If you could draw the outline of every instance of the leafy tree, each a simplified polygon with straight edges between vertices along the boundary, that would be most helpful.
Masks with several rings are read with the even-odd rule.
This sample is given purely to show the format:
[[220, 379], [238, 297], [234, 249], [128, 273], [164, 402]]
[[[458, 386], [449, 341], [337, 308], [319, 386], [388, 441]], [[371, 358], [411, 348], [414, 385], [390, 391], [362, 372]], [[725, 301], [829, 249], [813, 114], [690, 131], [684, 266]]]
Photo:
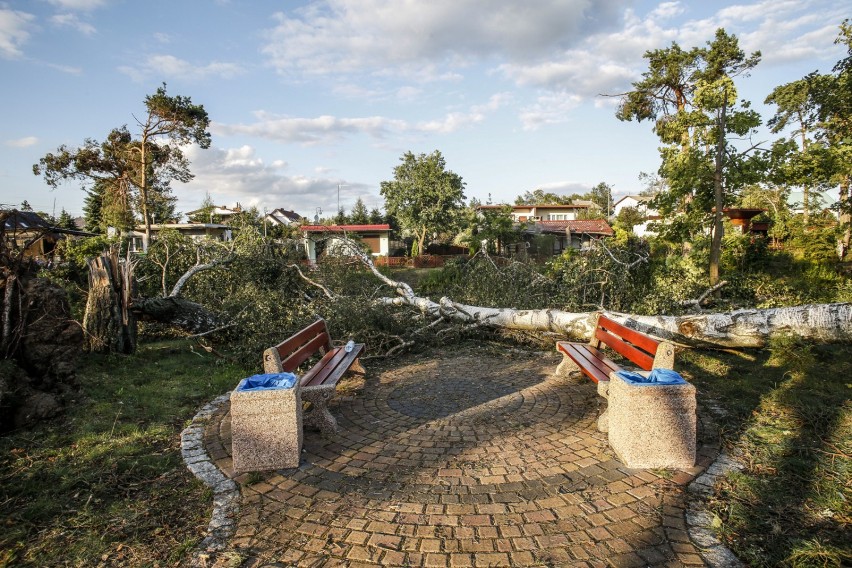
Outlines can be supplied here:
[[[778, 133], [793, 125], [792, 138], [798, 137], [799, 145], [796, 162], [808, 161], [809, 151], [812, 142], [808, 136], [810, 131], [813, 127], [815, 118], [813, 104], [809, 91], [811, 83], [806, 79], [802, 79], [775, 88], [765, 100], [765, 104], [775, 104], [778, 108], [776, 114], [767, 122], [773, 133]], [[812, 176], [806, 174], [803, 168], [789, 168], [787, 172], [796, 174], [786, 176], [790, 182], [803, 188], [803, 195], [804, 225], [807, 226], [810, 209], [810, 189]]]
[[476, 252], [485, 248], [486, 252], [499, 254], [502, 250], [504, 245], [519, 242], [522, 228], [514, 223], [512, 216], [512, 208], [508, 204], [496, 209], [478, 209], [473, 205], [466, 210], [465, 219], [466, 228], [460, 240], [468, 246], [471, 252]]
[[186, 182], [192, 179], [188, 161], [181, 151], [181, 146], [192, 143], [208, 149], [212, 138], [207, 130], [210, 121], [202, 105], [193, 105], [189, 97], [167, 95], [165, 83], [156, 93], [145, 97], [146, 114], [144, 119], [136, 121], [141, 133], [135, 140], [126, 126], [112, 130], [103, 144], [88, 138], [81, 148], [72, 149], [62, 144], [55, 153], [49, 153], [33, 166], [34, 175], [43, 175], [47, 184], [55, 188], [61, 180], [76, 179], [84, 182], [84, 188], [99, 186], [96, 191], [103, 192], [101, 208], [103, 214], [108, 210], [113, 212], [106, 216], [122, 220], [121, 228], [132, 224], [134, 210], [145, 225], [146, 234], [150, 237], [150, 227], [153, 216], [165, 221], [174, 215], [173, 202], [169, 194], [171, 180]]
[[33, 210], [31, 206], [27, 200], [23, 200], [21, 203], [21, 211], [26, 212], [32, 212]]
[[370, 215], [362, 199], [359, 197], [356, 201], [350, 214], [349, 219], [352, 224], [364, 225], [370, 223]]
[[61, 228], [71, 230], [77, 230], [77, 227], [72, 216], [63, 208], [57, 220], [56, 221], [55, 226]]
[[654, 130], [665, 145], [661, 150], [662, 162], [659, 173], [667, 182], [669, 190], [657, 196], [652, 205], [667, 217], [679, 213], [686, 217], [666, 224], [668, 233], [693, 230], [708, 217], [712, 219], [712, 240], [709, 265], [710, 285], [718, 282], [723, 232], [723, 209], [730, 197], [729, 193], [754, 178], [755, 166], [748, 160], [748, 152], [739, 152], [728, 140], [729, 135], [745, 136], [760, 124], [759, 115], [744, 101], [737, 105], [737, 94], [733, 78], [747, 73], [761, 60], [759, 51], [747, 57], [739, 47], [737, 38], [720, 28], [706, 47], [684, 50], [674, 42], [671, 47], [645, 52], [650, 67], [641, 80], [633, 84], [634, 90], [624, 95], [616, 115], [621, 120], [655, 120]]
[[527, 191], [522, 195], [518, 196], [515, 200], [515, 205], [537, 205], [570, 204], [573, 197], [571, 197], [550, 192], [546, 192], [542, 189], [537, 189], [533, 191]]
[[381, 193], [385, 199], [385, 208], [388, 214], [396, 218], [401, 228], [411, 232], [415, 237], [412, 252], [418, 254], [425, 250], [427, 237], [453, 226], [457, 214], [464, 206], [464, 183], [460, 175], [446, 169], [445, 159], [438, 150], [428, 155], [422, 154], [417, 156], [407, 151], [400, 160], [401, 164], [394, 168], [394, 180], [381, 182]]
[[200, 207], [191, 215], [189, 217], [189, 222], [200, 223], [217, 223], [221, 221], [220, 216], [215, 213], [216, 207], [215, 203], [208, 192], [202, 202]]
[[382, 224], [386, 222], [384, 216], [378, 208], [374, 208], [370, 211], [369, 218], [369, 224]]
[[612, 213], [611, 209], [612, 201], [612, 187], [608, 184], [604, 182], [601, 182], [594, 186], [589, 194], [589, 200], [596, 204], [602, 212], [605, 212], [605, 217], [609, 217]]
[[852, 129], [852, 25], [847, 18], [840, 26], [840, 33], [834, 43], [846, 45], [848, 56], [838, 61], [833, 69], [833, 73], [823, 75], [813, 74], [808, 77], [809, 85], [809, 92], [816, 116], [816, 138], [825, 144], [825, 151], [823, 155], [823, 170], [829, 182], [840, 187], [839, 201], [838, 205], [841, 218], [841, 234], [837, 249], [841, 259], [845, 257], [849, 249], [852, 238], [852, 197], [850, 193], [850, 183], [852, 183], [852, 138], [849, 134]]
[[643, 213], [636, 207], [623, 207], [616, 218], [615, 222], [615, 226], [622, 229], [628, 233], [632, 233], [635, 226], [644, 223], [645, 217]]

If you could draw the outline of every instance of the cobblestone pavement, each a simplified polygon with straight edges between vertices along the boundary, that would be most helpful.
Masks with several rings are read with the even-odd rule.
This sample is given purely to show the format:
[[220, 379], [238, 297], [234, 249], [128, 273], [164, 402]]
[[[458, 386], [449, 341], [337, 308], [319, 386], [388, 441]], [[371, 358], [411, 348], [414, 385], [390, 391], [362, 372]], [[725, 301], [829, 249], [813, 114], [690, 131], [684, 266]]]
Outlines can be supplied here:
[[234, 476], [230, 456], [230, 420], [227, 403], [222, 405], [207, 426], [203, 441], [216, 466], [240, 485], [242, 494], [235, 532], [228, 544], [228, 566], [420, 566], [427, 567], [498, 566], [680, 566], [705, 565], [685, 526], [686, 486], [719, 453], [703, 425], [699, 426], [699, 465], [690, 471], [632, 470], [622, 466], [595, 425], [603, 402], [591, 381], [556, 377], [552, 374], [559, 360], [555, 355], [515, 352], [504, 355], [474, 349], [429, 359], [404, 359], [389, 370], [369, 372], [367, 378], [348, 381], [331, 407], [339, 422], [339, 433], [327, 438], [307, 429], [300, 468]]

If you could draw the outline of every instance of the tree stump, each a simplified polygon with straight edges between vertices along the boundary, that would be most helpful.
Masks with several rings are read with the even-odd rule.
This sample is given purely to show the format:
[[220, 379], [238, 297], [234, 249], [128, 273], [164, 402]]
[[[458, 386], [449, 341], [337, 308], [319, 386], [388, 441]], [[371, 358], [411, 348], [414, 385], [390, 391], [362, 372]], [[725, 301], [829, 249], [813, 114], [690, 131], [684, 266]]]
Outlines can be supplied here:
[[137, 323], [135, 314], [128, 308], [133, 291], [133, 265], [127, 260], [123, 265], [119, 262], [117, 251], [113, 251], [88, 261], [89, 271], [89, 293], [83, 323], [86, 349], [91, 352], [131, 354], [136, 350]]

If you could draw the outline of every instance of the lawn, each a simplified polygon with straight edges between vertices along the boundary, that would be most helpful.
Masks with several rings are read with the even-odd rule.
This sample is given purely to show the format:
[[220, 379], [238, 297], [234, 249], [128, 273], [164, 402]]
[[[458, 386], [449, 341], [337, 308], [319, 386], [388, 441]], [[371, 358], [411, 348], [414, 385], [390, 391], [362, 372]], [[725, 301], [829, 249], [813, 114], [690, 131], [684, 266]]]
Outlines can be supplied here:
[[[185, 340], [142, 344], [136, 356], [87, 356], [80, 371], [81, 393], [65, 418], [29, 431], [16, 432], [0, 440], [0, 566], [172, 566], [182, 563], [202, 537], [209, 518], [211, 495], [188, 473], [179, 455], [179, 433], [201, 405], [233, 387], [248, 371], [226, 363]], [[852, 563], [850, 525], [852, 518], [850, 483], [852, 428], [852, 345], [803, 345], [791, 340], [780, 340], [760, 351], [688, 351], [679, 355], [677, 368], [698, 387], [700, 401], [716, 400], [727, 413], [722, 434], [725, 448], [744, 463], [745, 469], [722, 479], [710, 504], [721, 536], [742, 560], [753, 566], [837, 566]]]
[[0, 566], [168, 566], [177, 564], [203, 536], [209, 517], [211, 500], [206, 488], [187, 471], [180, 456], [179, 434], [202, 404], [233, 387], [246, 371], [225, 363], [186, 341], [143, 344], [134, 356], [87, 356], [78, 374], [81, 390], [65, 418], [29, 431], [19, 431], [0, 439]]

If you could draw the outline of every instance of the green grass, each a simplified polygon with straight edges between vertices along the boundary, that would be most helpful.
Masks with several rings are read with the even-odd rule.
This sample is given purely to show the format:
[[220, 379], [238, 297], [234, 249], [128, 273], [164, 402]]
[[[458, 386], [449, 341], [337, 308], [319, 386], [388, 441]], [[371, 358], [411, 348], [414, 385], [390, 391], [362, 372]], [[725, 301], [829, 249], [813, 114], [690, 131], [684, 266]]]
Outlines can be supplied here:
[[198, 542], [209, 518], [209, 493], [185, 468], [179, 452], [179, 433], [203, 403], [234, 387], [246, 371], [220, 361], [186, 342], [176, 341], [142, 345], [135, 356], [87, 356], [77, 376], [82, 387], [66, 416], [53, 423], [0, 438], [0, 566], [162, 566], [174, 564]]
[[717, 487], [710, 507], [719, 520], [719, 534], [738, 556], [751, 566], [843, 566], [852, 562], [852, 512], [850, 482], [852, 443], [852, 345], [805, 345], [791, 339], [776, 340], [768, 349], [743, 353], [687, 352], [680, 361], [682, 371], [699, 388], [699, 399], [708, 397], [718, 400], [729, 416], [723, 421], [723, 443], [745, 466], [745, 470], [727, 475]]

